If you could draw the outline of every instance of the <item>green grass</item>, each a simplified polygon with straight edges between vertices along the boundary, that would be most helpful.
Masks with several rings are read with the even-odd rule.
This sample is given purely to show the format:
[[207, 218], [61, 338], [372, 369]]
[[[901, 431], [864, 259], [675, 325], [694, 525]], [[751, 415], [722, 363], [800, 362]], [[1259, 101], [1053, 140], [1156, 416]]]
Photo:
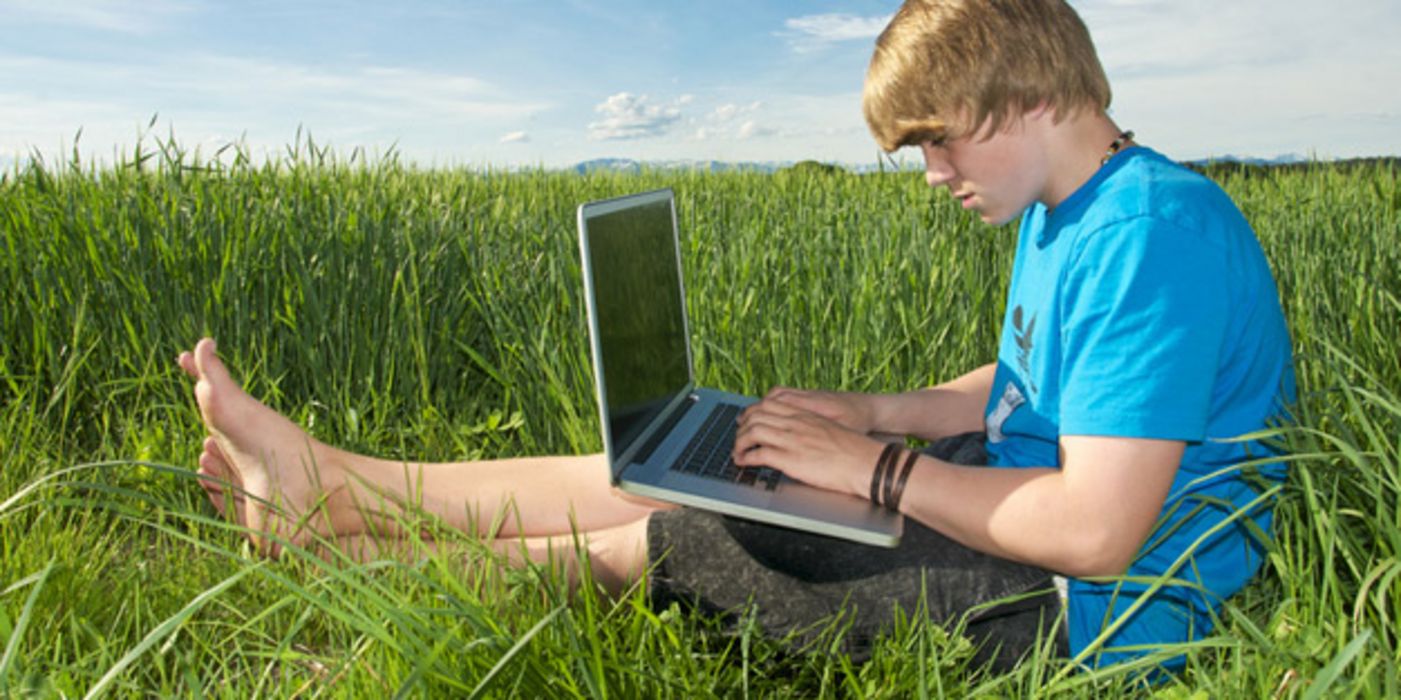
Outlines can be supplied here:
[[[945, 379], [992, 358], [1015, 233], [983, 228], [914, 175], [644, 173], [633, 176], [419, 170], [390, 159], [365, 164], [299, 143], [280, 163], [211, 165], [166, 142], [113, 168], [58, 163], [0, 175], [0, 523], [0, 696], [105, 694], [197, 696], [721, 696], [1114, 695], [1138, 691], [1132, 668], [1076, 673], [1044, 654], [1001, 676], [974, 667], [968, 642], [933, 625], [903, 624], [859, 668], [831, 649], [839, 624], [797, 656], [742, 625], [734, 635], [675, 610], [650, 611], [639, 591], [614, 602], [597, 595], [567, 596], [557, 571], [501, 570], [490, 553], [460, 534], [435, 532], [448, 551], [411, 564], [329, 562], [299, 550], [277, 563], [253, 556], [235, 529], [216, 518], [189, 474], [203, 433], [174, 355], [208, 333], [252, 392], [329, 442], [373, 454], [430, 460], [599, 450], [573, 221], [580, 201], [664, 186], [677, 190], [699, 378], [706, 384], [754, 394], [776, 383], [872, 391], [902, 390]], [[1401, 602], [1401, 188], [1395, 168], [1316, 168], [1265, 174], [1212, 170], [1257, 229], [1273, 264], [1296, 343], [1301, 394], [1298, 425], [1283, 432], [1293, 468], [1278, 508], [1276, 543], [1260, 579], [1226, 605], [1218, 632], [1188, 649], [1187, 671], [1153, 692], [1169, 697], [1397, 696]]]

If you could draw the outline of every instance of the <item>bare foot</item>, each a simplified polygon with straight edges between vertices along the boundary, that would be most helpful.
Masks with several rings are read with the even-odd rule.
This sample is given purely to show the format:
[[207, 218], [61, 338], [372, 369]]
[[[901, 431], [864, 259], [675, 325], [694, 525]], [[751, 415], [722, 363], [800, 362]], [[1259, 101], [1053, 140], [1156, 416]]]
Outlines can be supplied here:
[[190, 351], [181, 353], [177, 362], [196, 381], [194, 393], [209, 434], [199, 459], [202, 484], [221, 514], [232, 504], [236, 521], [249, 529], [249, 537], [259, 550], [275, 556], [280, 549], [273, 535], [301, 544], [314, 532], [328, 536], [336, 533], [331, 498], [343, 491], [345, 481], [339, 470], [336, 450], [314, 439], [290, 420], [253, 398], [234, 382], [216, 352], [214, 340], [205, 337]]

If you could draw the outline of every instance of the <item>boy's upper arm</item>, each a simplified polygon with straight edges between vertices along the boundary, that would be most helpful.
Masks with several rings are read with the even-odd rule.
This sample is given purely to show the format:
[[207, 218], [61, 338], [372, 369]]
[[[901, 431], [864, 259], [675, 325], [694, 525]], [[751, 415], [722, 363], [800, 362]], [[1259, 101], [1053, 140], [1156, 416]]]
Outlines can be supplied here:
[[1104, 575], [1116, 575], [1126, 568], [1151, 531], [1162, 509], [1185, 449], [1183, 441], [1098, 436], [1066, 435], [1061, 437], [1062, 473], [1068, 494], [1085, 518], [1092, 519], [1106, 557], [1115, 562]]

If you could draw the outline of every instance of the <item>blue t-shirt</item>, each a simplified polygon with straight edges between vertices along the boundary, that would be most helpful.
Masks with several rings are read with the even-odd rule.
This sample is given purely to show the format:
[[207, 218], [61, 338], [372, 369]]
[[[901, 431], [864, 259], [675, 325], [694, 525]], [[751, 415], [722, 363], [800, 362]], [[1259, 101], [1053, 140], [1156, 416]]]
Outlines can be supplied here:
[[[1104, 665], [1140, 654], [1157, 645], [1199, 638], [1210, 630], [1213, 610], [1257, 571], [1271, 515], [1270, 503], [1258, 502], [1233, 522], [1211, 531], [1256, 500], [1259, 490], [1240, 473], [1239, 463], [1269, 454], [1260, 443], [1226, 441], [1262, 428], [1281, 415], [1294, 394], [1290, 341], [1272, 276], [1254, 233], [1228, 196], [1209, 180], [1143, 147], [1124, 150], [1052, 211], [1036, 203], [1022, 217], [993, 387], [986, 413], [991, 465], [1006, 467], [1059, 466], [1058, 438], [1065, 434], [1182, 440], [1187, 446], [1158, 524], [1122, 581], [1103, 583], [1069, 580], [1068, 620], [1071, 651], [1077, 655], [1140, 600], [1141, 594], [1188, 553], [1173, 577], [1190, 584], [1163, 586], [1111, 633], [1091, 662]], [[1263, 468], [1268, 477], [1283, 478], [1282, 466]]]

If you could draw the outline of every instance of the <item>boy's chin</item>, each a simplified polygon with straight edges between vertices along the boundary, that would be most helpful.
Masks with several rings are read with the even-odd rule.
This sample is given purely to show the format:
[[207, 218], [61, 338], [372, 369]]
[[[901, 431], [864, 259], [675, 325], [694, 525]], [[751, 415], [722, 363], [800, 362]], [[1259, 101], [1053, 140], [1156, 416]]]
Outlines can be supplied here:
[[1017, 213], [995, 212], [978, 212], [977, 214], [982, 222], [991, 226], [1000, 226], [1010, 222], [1017, 217]]

